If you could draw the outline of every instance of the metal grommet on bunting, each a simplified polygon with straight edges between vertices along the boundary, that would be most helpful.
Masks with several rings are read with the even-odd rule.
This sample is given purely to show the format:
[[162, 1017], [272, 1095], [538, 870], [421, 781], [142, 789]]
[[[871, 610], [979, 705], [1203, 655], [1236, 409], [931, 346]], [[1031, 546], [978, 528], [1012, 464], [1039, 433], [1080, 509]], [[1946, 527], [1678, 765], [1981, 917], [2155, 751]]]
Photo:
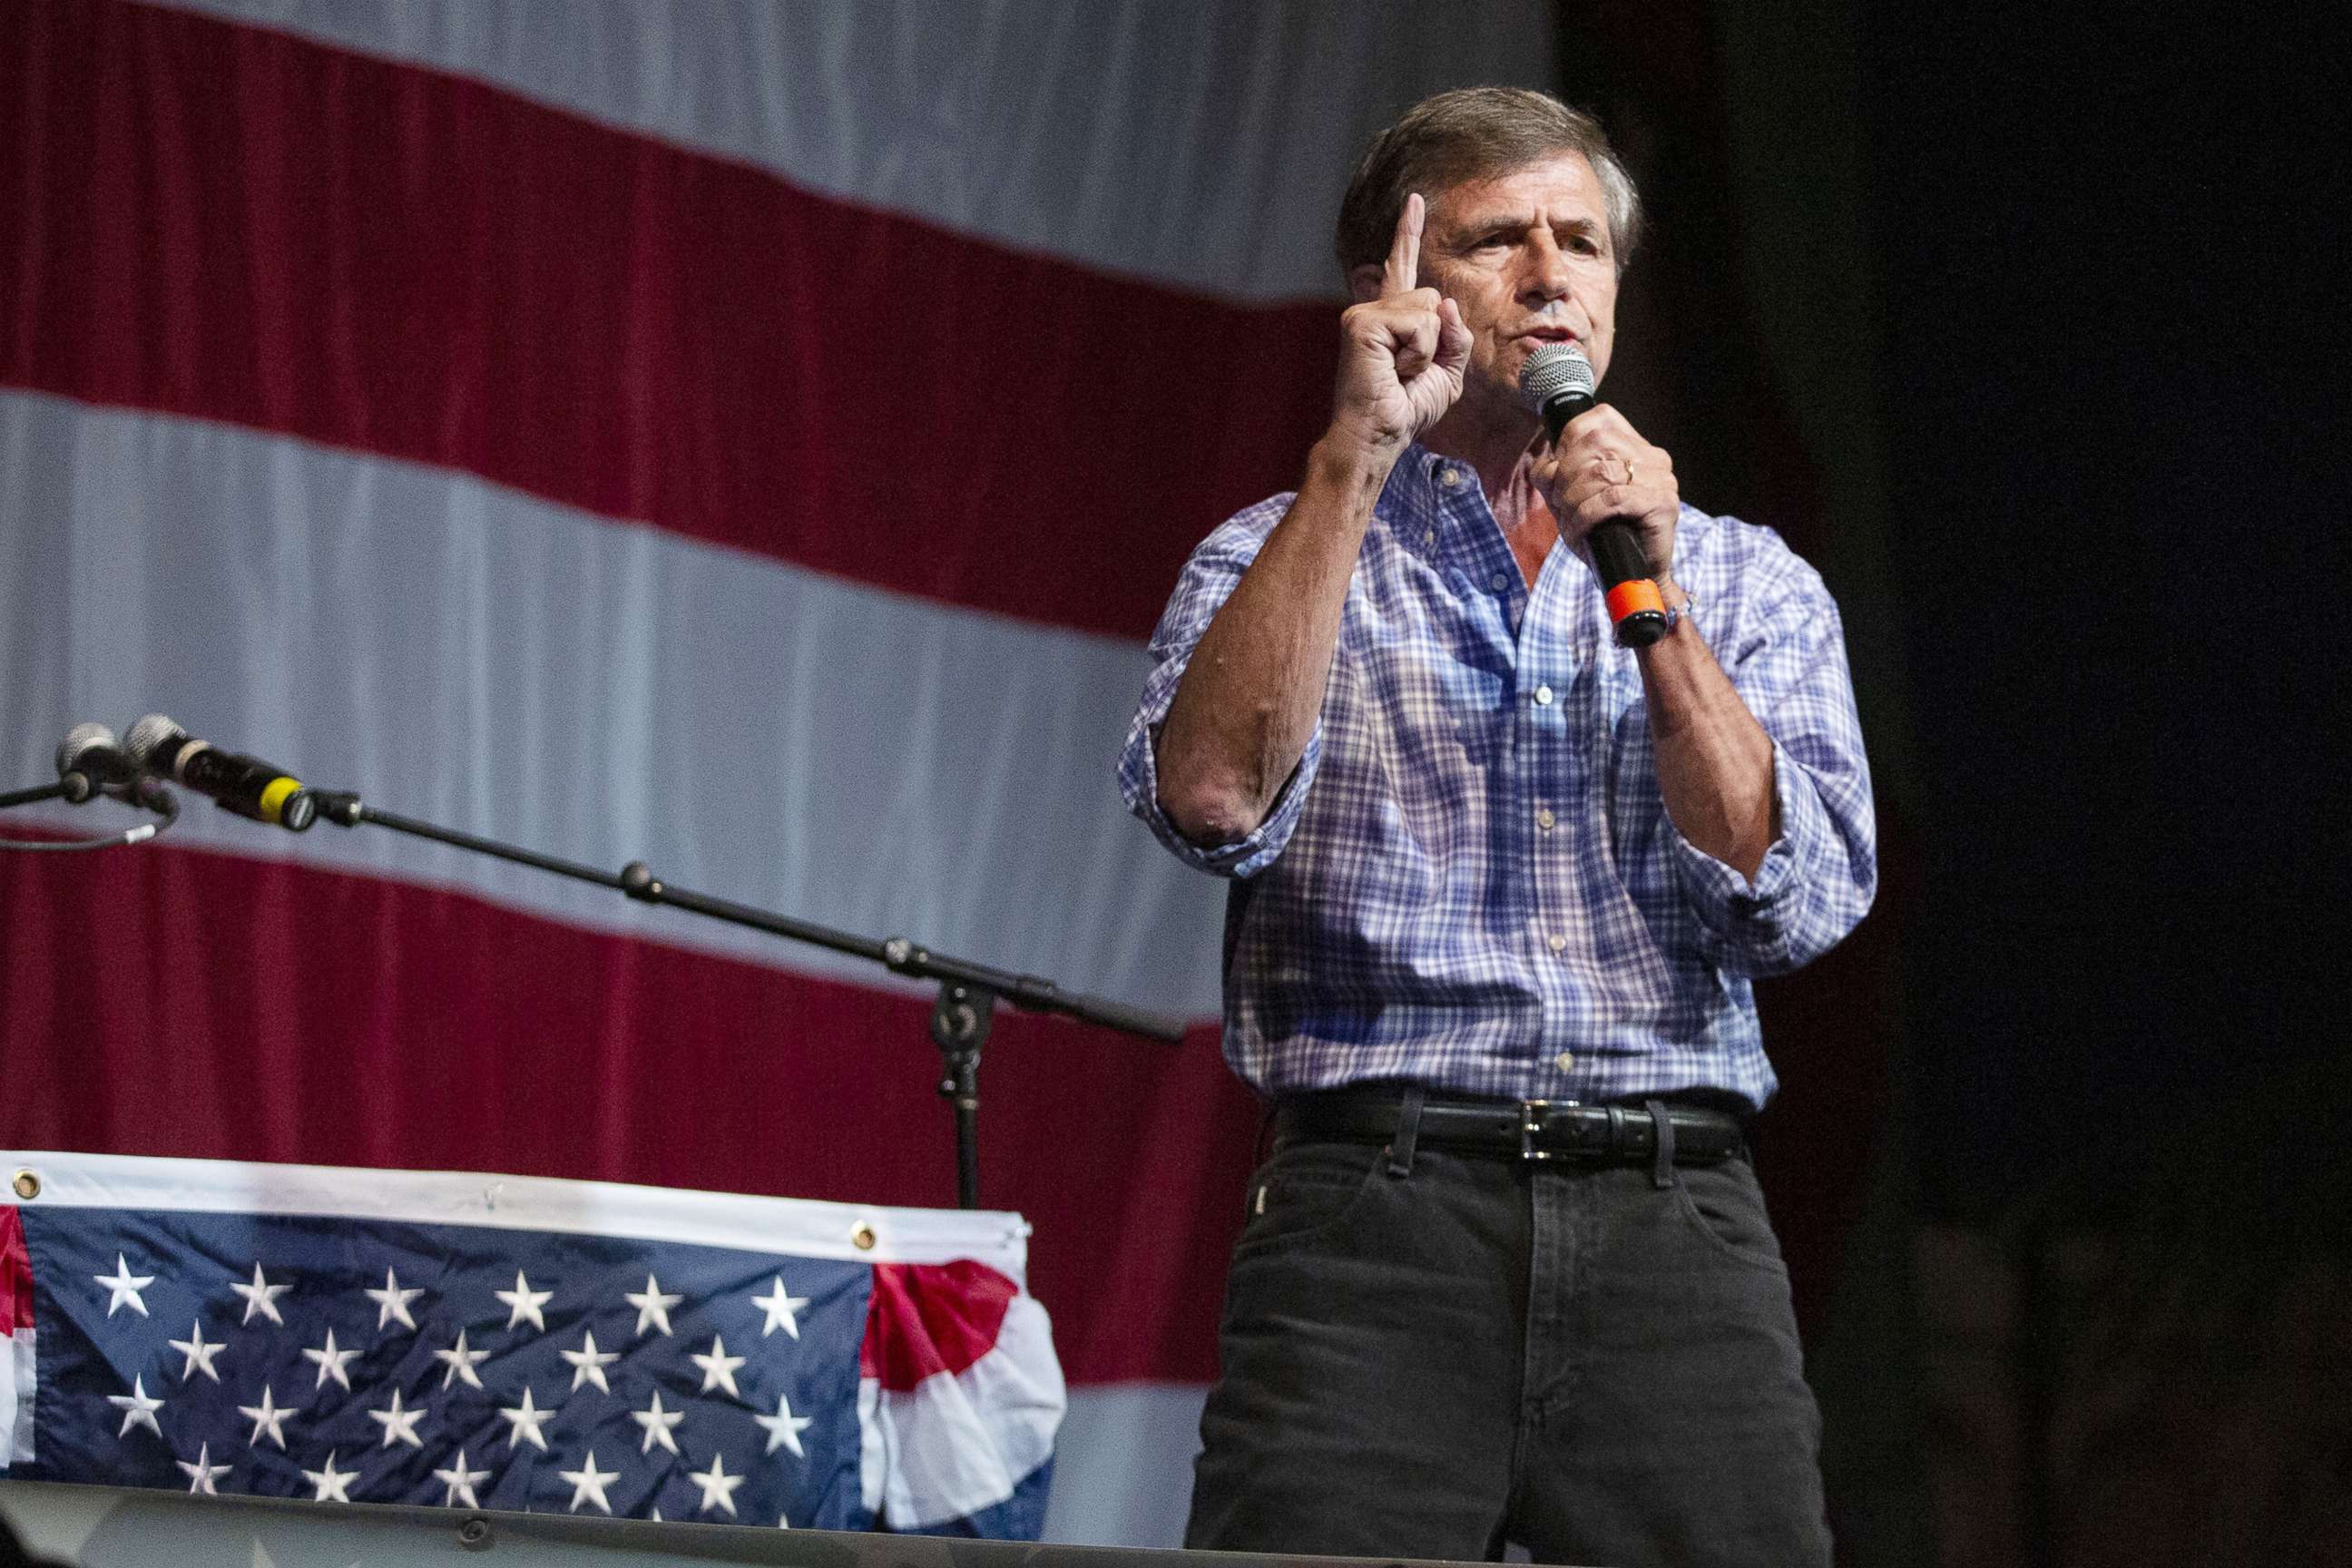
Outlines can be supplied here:
[[30, 1200], [39, 1197], [43, 1184], [38, 1173], [29, 1169], [19, 1169], [14, 1174], [11, 1184], [13, 1190], [19, 1199]]
[[850, 1238], [854, 1246], [861, 1251], [870, 1251], [877, 1245], [878, 1237], [872, 1226], [868, 1222], [860, 1221], [852, 1229]]

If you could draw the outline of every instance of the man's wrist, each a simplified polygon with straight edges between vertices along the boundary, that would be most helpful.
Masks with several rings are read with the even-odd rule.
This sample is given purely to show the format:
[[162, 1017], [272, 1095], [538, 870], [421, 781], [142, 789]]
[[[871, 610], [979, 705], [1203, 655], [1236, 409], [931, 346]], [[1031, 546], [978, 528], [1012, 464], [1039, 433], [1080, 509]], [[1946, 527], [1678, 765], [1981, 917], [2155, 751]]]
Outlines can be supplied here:
[[1317, 478], [1348, 488], [1369, 486], [1375, 490], [1383, 485], [1408, 442], [1367, 434], [1345, 423], [1335, 422], [1309, 451], [1309, 472]]
[[1669, 574], [1654, 579], [1666, 619], [1665, 636], [1672, 636], [1691, 619], [1696, 608], [1696, 601]]

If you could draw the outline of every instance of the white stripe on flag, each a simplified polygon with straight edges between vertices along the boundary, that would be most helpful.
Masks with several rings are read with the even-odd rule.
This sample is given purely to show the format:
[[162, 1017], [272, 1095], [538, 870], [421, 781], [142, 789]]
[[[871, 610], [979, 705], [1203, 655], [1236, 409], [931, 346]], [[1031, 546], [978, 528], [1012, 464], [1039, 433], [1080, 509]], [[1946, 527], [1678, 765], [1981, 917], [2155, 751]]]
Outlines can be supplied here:
[[[1111, 769], [1148, 664], [1136, 644], [921, 601], [548, 503], [467, 476], [186, 419], [96, 408], [30, 393], [0, 393], [0, 553], [21, 567], [0, 584], [0, 689], [16, 693], [10, 778], [39, 778], [69, 725], [167, 711], [198, 735], [283, 763], [319, 787], [358, 787], [371, 805], [610, 870], [641, 858], [668, 882], [857, 933], [908, 936], [935, 949], [1189, 1017], [1218, 1014], [1219, 888], [1169, 858], [1122, 811]], [[460, 888], [541, 915], [870, 984], [898, 984], [877, 966], [625, 900], [614, 892], [376, 829], [315, 828], [298, 839], [192, 802], [173, 839]]]
[[1201, 1450], [1200, 1424], [1207, 1390], [1194, 1384], [1140, 1383], [1076, 1387], [1058, 1437], [1055, 1479], [1042, 1538], [1064, 1544], [1173, 1548], [1182, 1545], [1195, 1458]]
[[6, 1437], [5, 1461], [0, 1461], [0, 1472], [13, 1465], [29, 1463], [36, 1458], [34, 1424], [37, 1381], [37, 1328], [27, 1326], [5, 1336], [5, 1350], [0, 1350], [0, 1434]]
[[179, 5], [480, 79], [584, 117], [762, 166], [806, 188], [1103, 269], [1245, 300], [1333, 297], [1342, 292], [1329, 238], [1343, 185], [1365, 142], [1398, 110], [1438, 89], [1485, 82], [1549, 87], [1555, 81], [1552, 10], [1547, 0], [1481, 0], [1466, 6], [1420, 0], [1194, 0], [1180, 6], [1151, 0], [1004, 0], [986, 5], [897, 0], [824, 5], [704, 0], [662, 5], [630, 0], [567, 5], [557, 26], [536, 0], [404, 0], [401, 5], [353, 5], [343, 0], [173, 0]]

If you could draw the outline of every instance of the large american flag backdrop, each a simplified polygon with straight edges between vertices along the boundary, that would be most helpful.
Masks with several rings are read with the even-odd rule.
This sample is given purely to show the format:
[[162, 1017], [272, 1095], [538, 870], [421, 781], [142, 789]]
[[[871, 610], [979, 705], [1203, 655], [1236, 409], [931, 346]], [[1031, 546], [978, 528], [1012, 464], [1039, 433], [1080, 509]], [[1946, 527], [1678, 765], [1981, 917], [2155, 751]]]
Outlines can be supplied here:
[[[982, 1200], [1034, 1223], [1030, 1274], [1072, 1386], [1048, 1537], [1148, 1544], [1174, 1539], [1257, 1111], [1216, 1055], [1219, 889], [1176, 868], [1118, 808], [1110, 766], [1146, 668], [1140, 646], [1188, 549], [1229, 510], [1288, 485], [1328, 407], [1337, 283], [1327, 235], [1349, 162], [1371, 130], [1426, 91], [1477, 80], [1549, 83], [1549, 5], [1284, 3], [885, 4], [0, 0], [0, 672], [10, 784], [38, 781], [68, 725], [153, 712], [390, 809], [610, 869], [641, 858], [670, 882], [860, 932], [892, 934], [1196, 1020], [1181, 1049], [1026, 1016], [1002, 1019], [982, 1070]], [[0, 1146], [582, 1178], [900, 1206], [948, 1202], [954, 1171], [923, 994], [847, 963], [378, 830], [278, 834], [196, 803], [161, 846], [87, 856], [0, 854]], [[9, 831], [95, 829], [97, 808], [0, 819]]]

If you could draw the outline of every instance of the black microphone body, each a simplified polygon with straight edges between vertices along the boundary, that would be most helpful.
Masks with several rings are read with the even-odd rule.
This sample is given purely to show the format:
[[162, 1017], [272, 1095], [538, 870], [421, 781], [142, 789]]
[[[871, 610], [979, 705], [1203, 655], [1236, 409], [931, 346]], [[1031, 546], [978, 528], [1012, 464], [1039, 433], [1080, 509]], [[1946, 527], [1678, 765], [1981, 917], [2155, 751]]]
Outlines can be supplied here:
[[[1629, 521], [1612, 519], [1593, 526], [1584, 539], [1601, 581], [1619, 642], [1627, 647], [1645, 647], [1664, 635], [1668, 626], [1636, 528]], [[1572, 345], [1559, 344], [1538, 349], [1523, 366], [1519, 380], [1523, 393], [1535, 402], [1551, 442], [1556, 443], [1567, 424], [1596, 405], [1596, 385], [1589, 362]]]
[[149, 772], [165, 775], [212, 799], [224, 809], [257, 821], [300, 833], [312, 825], [318, 811], [314, 795], [284, 769], [253, 757], [226, 752], [192, 737], [171, 719], [157, 713], [142, 719], [132, 726], [126, 742], [132, 756]]

